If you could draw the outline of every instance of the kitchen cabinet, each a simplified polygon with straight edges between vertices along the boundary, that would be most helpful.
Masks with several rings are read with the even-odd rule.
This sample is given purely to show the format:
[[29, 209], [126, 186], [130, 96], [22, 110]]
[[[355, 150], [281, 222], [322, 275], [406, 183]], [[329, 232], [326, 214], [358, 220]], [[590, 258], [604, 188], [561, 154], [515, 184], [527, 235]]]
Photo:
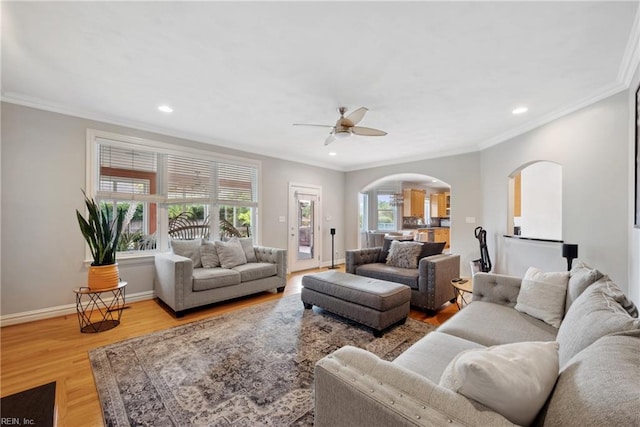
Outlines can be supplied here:
[[424, 207], [426, 191], [418, 189], [405, 189], [403, 193], [404, 200], [403, 209], [403, 216], [408, 217], [413, 217], [424, 218]]
[[427, 239], [424, 240], [416, 239], [420, 241], [437, 242], [446, 242], [444, 249], [448, 249], [450, 246], [450, 229], [445, 227], [431, 227], [418, 229], [417, 230], [418, 235], [427, 234]]
[[430, 207], [431, 217], [450, 217], [450, 195], [449, 191], [444, 193], [435, 193], [430, 195]]
[[434, 241], [437, 242], [442, 242], [442, 241], [446, 242], [445, 247], [447, 250], [450, 246], [450, 229], [448, 228], [435, 228], [434, 231]]

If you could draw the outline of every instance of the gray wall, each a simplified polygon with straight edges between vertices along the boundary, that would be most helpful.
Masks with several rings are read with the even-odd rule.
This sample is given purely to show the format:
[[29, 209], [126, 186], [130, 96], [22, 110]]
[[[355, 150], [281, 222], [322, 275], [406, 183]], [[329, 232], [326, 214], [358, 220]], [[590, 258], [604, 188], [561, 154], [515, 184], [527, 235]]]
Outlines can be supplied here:
[[[563, 239], [580, 245], [580, 258], [608, 274], [640, 305], [640, 229], [633, 229], [633, 158], [635, 147], [633, 111], [635, 92], [640, 77], [637, 71], [630, 90], [615, 95], [511, 140], [479, 152], [344, 173], [209, 145], [5, 103], [2, 107], [1, 206], [1, 314], [5, 315], [49, 308], [74, 303], [72, 289], [86, 282], [84, 243], [74, 216], [75, 209], [82, 209], [82, 190], [85, 182], [85, 144], [87, 127], [262, 160], [261, 243], [270, 246], [287, 247], [287, 223], [280, 223], [278, 217], [287, 215], [288, 182], [318, 185], [323, 187], [323, 263], [331, 260], [329, 228], [337, 228], [336, 249], [342, 255], [345, 249], [359, 247], [358, 214], [358, 192], [373, 181], [400, 173], [417, 173], [433, 176], [451, 185], [451, 251], [461, 255], [462, 275], [469, 274], [469, 261], [479, 258], [478, 242], [472, 232], [480, 224], [488, 231], [488, 245], [497, 272], [507, 272], [533, 264], [550, 271], [564, 268], [558, 245], [525, 245], [509, 242], [509, 259], [502, 236], [507, 232], [507, 176], [520, 165], [535, 160], [550, 160], [563, 164]], [[128, 294], [152, 291], [153, 266], [150, 260], [122, 260], [122, 274], [129, 282]], [[466, 223], [466, 217], [475, 217], [476, 223]]]
[[[432, 159], [348, 172], [345, 178], [345, 225], [346, 229], [345, 244], [346, 248], [357, 248], [359, 244], [358, 215], [358, 193], [368, 185], [377, 180], [388, 176], [403, 173], [414, 173], [428, 175], [443, 181], [451, 186], [451, 253], [461, 254], [461, 275], [470, 275], [469, 261], [480, 258], [479, 245], [474, 236], [474, 228], [483, 224], [482, 209], [480, 162], [480, 153], [468, 153], [468, 154]], [[466, 217], [474, 217], [476, 222], [471, 224], [466, 222]]]
[[[331, 214], [332, 222], [323, 222], [327, 232], [323, 234], [323, 263], [331, 260], [331, 249], [329, 227], [343, 228], [342, 201], [344, 197], [344, 173], [209, 145], [11, 104], [2, 102], [2, 143], [1, 190], [2, 202], [1, 314], [5, 315], [49, 308], [74, 303], [72, 289], [86, 284], [85, 247], [75, 216], [75, 209], [83, 209], [82, 189], [85, 185], [85, 159], [86, 129], [91, 128], [261, 160], [262, 164], [261, 212], [261, 244], [283, 248], [287, 247], [286, 223], [279, 223], [278, 216], [287, 216], [288, 181], [318, 185], [323, 187], [323, 218]], [[153, 290], [153, 259], [119, 260], [121, 274], [129, 283], [127, 295]], [[339, 234], [336, 238], [336, 251], [345, 252], [342, 240]]]
[[[507, 231], [507, 177], [517, 168], [525, 163], [537, 160], [551, 160], [563, 166], [563, 204], [562, 209], [563, 241], [579, 244], [579, 258], [606, 273], [626, 292], [628, 288], [628, 260], [626, 255], [628, 242], [628, 95], [626, 91], [615, 95], [505, 142], [482, 151], [481, 155], [483, 206], [483, 216], [491, 236], [490, 250], [498, 251], [496, 271], [519, 274], [523, 271], [513, 271], [512, 265], [533, 265], [548, 271], [566, 268], [566, 262], [561, 256], [560, 245], [530, 244], [523, 243], [518, 246], [502, 237]], [[522, 259], [507, 262], [500, 250], [505, 245], [518, 249]]]

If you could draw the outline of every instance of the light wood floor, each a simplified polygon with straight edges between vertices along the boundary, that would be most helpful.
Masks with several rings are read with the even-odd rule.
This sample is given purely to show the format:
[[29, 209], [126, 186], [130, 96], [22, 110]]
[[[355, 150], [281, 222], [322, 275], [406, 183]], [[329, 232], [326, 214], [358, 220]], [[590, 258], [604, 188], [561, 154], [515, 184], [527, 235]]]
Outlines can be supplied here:
[[[278, 299], [285, 295], [300, 293], [302, 276], [310, 271], [290, 274], [284, 294], [263, 293], [189, 313], [179, 320], [174, 317], [155, 300], [150, 300], [128, 304], [129, 308], [124, 310], [121, 324], [112, 330], [94, 334], [83, 334], [79, 332], [78, 320], [75, 314], [1, 328], [1, 354], [0, 393], [2, 397], [53, 381], [57, 381], [56, 400], [58, 426], [103, 426], [101, 409], [87, 352], [95, 348], [179, 325], [222, 314], [267, 301]], [[434, 317], [428, 317], [425, 313], [412, 310], [410, 314], [411, 318], [438, 326], [457, 312], [456, 304], [447, 304]]]

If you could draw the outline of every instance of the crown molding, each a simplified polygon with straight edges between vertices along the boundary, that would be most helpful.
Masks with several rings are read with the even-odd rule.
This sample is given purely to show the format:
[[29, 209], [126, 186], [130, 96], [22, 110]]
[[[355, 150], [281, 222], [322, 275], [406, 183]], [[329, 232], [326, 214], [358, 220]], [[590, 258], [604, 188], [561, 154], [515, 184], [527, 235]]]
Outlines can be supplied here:
[[342, 167], [326, 162], [307, 160], [301, 161], [301, 159], [285, 153], [278, 153], [274, 156], [274, 150], [266, 148], [262, 150], [251, 147], [242, 146], [236, 142], [216, 140], [197, 134], [151, 125], [147, 123], [124, 119], [101, 113], [68, 108], [62, 105], [48, 102], [38, 98], [26, 96], [11, 92], [1, 92], [0, 101], [27, 107], [75, 117], [128, 128], [191, 141], [232, 150], [248, 155], [259, 155], [271, 158], [305, 164], [318, 167], [340, 171], [346, 171]]
[[530, 131], [597, 102], [627, 89], [628, 85], [618, 82], [607, 85], [591, 95], [586, 97], [579, 101], [557, 109], [540, 117], [525, 123], [520, 126], [516, 127], [496, 136], [477, 143], [477, 150], [483, 150]]
[[617, 80], [628, 88], [630, 85], [633, 77], [640, 64], [640, 1], [627, 44], [620, 67]]

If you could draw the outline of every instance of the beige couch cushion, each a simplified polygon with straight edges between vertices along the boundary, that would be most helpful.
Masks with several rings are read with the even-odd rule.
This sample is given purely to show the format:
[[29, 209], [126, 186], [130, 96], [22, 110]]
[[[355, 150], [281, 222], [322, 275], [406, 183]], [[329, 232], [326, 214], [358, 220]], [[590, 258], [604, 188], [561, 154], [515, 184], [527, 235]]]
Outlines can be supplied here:
[[218, 256], [216, 247], [214, 242], [210, 241], [203, 241], [200, 249], [201, 263], [204, 268], [211, 268], [220, 267], [220, 262]]
[[247, 282], [264, 278], [274, 276], [277, 274], [277, 265], [270, 263], [259, 262], [261, 263], [251, 262], [233, 267], [233, 271], [234, 270], [240, 273], [241, 282]]
[[562, 370], [544, 416], [544, 427], [620, 426], [640, 425], [640, 329], [628, 332], [602, 337], [572, 358]]
[[587, 288], [573, 303], [559, 329], [557, 339], [560, 345], [560, 365], [562, 370], [571, 358], [603, 336], [613, 333], [636, 329], [640, 329], [640, 320], [631, 316], [624, 307], [633, 305], [616, 285], [610, 281], [605, 277]]
[[236, 285], [240, 284], [241, 278], [240, 273], [232, 269], [216, 268], [198, 268], [193, 270], [193, 291], [200, 291]]
[[247, 263], [246, 255], [241, 243], [237, 237], [232, 237], [228, 242], [215, 241], [216, 248], [221, 267], [226, 268], [232, 268]]
[[571, 305], [584, 291], [587, 287], [596, 282], [603, 277], [602, 273], [596, 269], [593, 269], [581, 261], [577, 261], [571, 270], [568, 285], [565, 306], [565, 313], [568, 312]]
[[557, 329], [540, 320], [519, 312], [510, 307], [483, 301], [474, 301], [438, 328], [439, 332], [447, 333], [453, 335], [488, 346], [525, 341], [554, 341], [557, 334]]
[[172, 239], [170, 242], [171, 249], [174, 254], [188, 258], [192, 260], [193, 264], [193, 268], [198, 268], [202, 266], [201, 262], [200, 253], [200, 247], [203, 239], [185, 240], [176, 240]]
[[569, 276], [569, 272], [544, 272], [534, 267], [530, 267], [526, 272], [522, 280], [520, 291], [517, 298], [515, 309], [539, 319], [557, 328], [559, 327], [564, 313], [566, 295]]
[[558, 375], [558, 342], [521, 342], [464, 351], [452, 360], [443, 373], [439, 384], [468, 397], [494, 410], [516, 424], [525, 426], [531, 424], [551, 393]]
[[450, 361], [454, 359], [460, 352], [471, 349], [480, 349], [485, 347], [477, 343], [447, 334], [434, 331], [425, 336], [396, 358], [393, 363], [416, 373], [427, 378], [431, 381], [437, 384], [440, 380], [442, 374]]

